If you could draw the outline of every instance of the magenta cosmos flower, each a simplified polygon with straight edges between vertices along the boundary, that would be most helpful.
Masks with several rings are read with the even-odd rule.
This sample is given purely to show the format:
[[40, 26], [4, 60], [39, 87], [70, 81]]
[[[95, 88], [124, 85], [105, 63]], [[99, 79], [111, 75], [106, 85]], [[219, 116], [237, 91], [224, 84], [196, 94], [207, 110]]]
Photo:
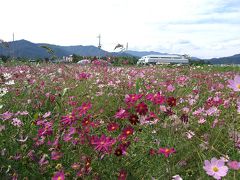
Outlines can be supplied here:
[[96, 136], [93, 136], [92, 139], [91, 143], [95, 148], [95, 150], [100, 151], [104, 153], [106, 152], [107, 153], [111, 151], [113, 145], [115, 144], [116, 140], [110, 137], [108, 137], [103, 134], [102, 135], [100, 138]]
[[110, 131], [114, 131], [118, 129], [119, 129], [119, 124], [118, 124], [114, 122], [110, 123], [107, 125], [108, 132], [109, 131], [112, 132]]
[[228, 171], [228, 167], [224, 165], [224, 161], [223, 160], [219, 160], [214, 157], [214, 158], [211, 159], [211, 161], [206, 160], [204, 161], [204, 165], [203, 167], [206, 172], [209, 176], [211, 176], [216, 179], [222, 179], [220, 178], [226, 176]]
[[163, 104], [165, 101], [165, 97], [160, 94], [162, 93], [159, 92], [155, 94], [153, 94], [151, 93], [146, 96], [146, 99], [150, 101], [155, 104]]
[[164, 154], [165, 157], [169, 157], [169, 155], [176, 152], [177, 151], [173, 148], [159, 148], [158, 153], [160, 154]]
[[233, 89], [233, 91], [240, 91], [240, 75], [236, 75], [234, 78], [234, 80], [228, 80], [229, 85], [227, 86]]
[[143, 102], [140, 103], [135, 107], [136, 111], [137, 112], [141, 115], [146, 115], [148, 111], [148, 106]]
[[63, 171], [60, 171], [56, 172], [52, 178], [52, 180], [64, 180], [65, 178], [64, 172]]
[[141, 94], [127, 94], [125, 97], [125, 103], [130, 104], [134, 104], [137, 100], [141, 99], [143, 95]]
[[92, 104], [89, 102], [85, 103], [87, 102], [83, 102], [81, 106], [77, 108], [78, 112], [79, 112], [79, 116], [85, 115], [89, 109], [90, 110], [92, 108]]

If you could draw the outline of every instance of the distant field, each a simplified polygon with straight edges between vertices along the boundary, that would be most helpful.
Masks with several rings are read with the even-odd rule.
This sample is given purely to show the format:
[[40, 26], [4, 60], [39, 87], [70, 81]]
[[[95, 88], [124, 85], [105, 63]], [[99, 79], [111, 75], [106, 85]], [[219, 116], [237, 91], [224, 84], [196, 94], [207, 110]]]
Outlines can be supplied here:
[[172, 179], [179, 180], [184, 179], [199, 180], [224, 178], [225, 179], [240, 179], [240, 77], [236, 76], [240, 73], [240, 67], [192, 66], [156, 66], [138, 67], [134, 66], [124, 67], [105, 67], [100, 65], [82, 66], [75, 64], [46, 64], [4, 64], [0, 66], [0, 84], [0, 179], [55, 179], [59, 180], [68, 179], [130, 179]]

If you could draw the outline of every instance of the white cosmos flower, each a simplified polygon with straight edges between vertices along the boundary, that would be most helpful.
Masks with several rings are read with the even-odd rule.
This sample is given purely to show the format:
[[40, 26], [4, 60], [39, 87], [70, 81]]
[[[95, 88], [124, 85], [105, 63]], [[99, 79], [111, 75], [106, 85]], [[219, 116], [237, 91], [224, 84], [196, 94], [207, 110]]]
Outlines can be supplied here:
[[4, 79], [8, 80], [9, 79], [13, 76], [9, 73], [3, 73], [3, 75]]
[[7, 88], [0, 88], [0, 97], [4, 96], [8, 91]]
[[7, 85], [14, 85], [15, 84], [14, 80], [10, 80], [10, 81], [4, 83]]

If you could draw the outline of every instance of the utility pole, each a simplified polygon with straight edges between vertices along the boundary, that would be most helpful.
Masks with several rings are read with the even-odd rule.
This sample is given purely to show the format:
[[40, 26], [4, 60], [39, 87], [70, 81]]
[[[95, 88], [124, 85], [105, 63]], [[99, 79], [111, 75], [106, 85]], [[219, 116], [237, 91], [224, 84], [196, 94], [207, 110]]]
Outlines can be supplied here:
[[99, 40], [98, 49], [99, 47], [99, 55], [98, 59], [100, 59], [100, 55], [101, 43], [101, 36], [100, 33], [97, 37]]

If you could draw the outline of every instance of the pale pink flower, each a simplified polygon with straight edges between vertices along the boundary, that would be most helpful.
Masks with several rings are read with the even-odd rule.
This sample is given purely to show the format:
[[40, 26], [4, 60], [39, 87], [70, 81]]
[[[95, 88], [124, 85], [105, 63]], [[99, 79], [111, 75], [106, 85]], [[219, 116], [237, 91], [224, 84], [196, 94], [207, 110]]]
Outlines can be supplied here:
[[189, 130], [190, 131], [186, 132], [186, 135], [188, 139], [190, 139], [196, 134], [194, 132]]
[[229, 156], [227, 155], [220, 157], [220, 161], [221, 160], [225, 162], [228, 162], [229, 160]]
[[198, 120], [199, 125], [200, 124], [202, 124], [206, 122], [206, 119], [202, 117]]
[[183, 112], [187, 114], [188, 113], [190, 109], [188, 107], [184, 107], [182, 110]]
[[46, 118], [50, 116], [51, 114], [50, 110], [49, 112], [46, 112], [43, 116], [43, 118]]
[[240, 100], [238, 100], [237, 103], [237, 111], [239, 115], [240, 113]]
[[160, 111], [165, 112], [167, 111], [167, 109], [165, 105], [160, 105]]
[[11, 124], [18, 127], [21, 127], [23, 124], [20, 119], [16, 118], [13, 118]]
[[172, 180], [184, 180], [178, 175], [176, 175], [172, 177]]
[[129, 114], [130, 113], [126, 112], [128, 111], [122, 108], [115, 114], [115, 118], [119, 119], [123, 119], [128, 118]]
[[198, 108], [197, 110], [193, 112], [193, 115], [199, 116], [200, 115], [204, 112], [204, 108]]
[[175, 87], [171, 84], [167, 86], [167, 91], [172, 92], [175, 90]]
[[13, 115], [13, 113], [6, 111], [8, 112], [6, 112], [2, 114], [0, 114], [0, 118], [5, 121], [6, 120], [10, 119]]
[[214, 157], [214, 158], [211, 159], [211, 161], [206, 160], [204, 161], [204, 165], [203, 167], [206, 172], [208, 175], [213, 177], [214, 178], [219, 180], [222, 177], [226, 176], [228, 171], [228, 167], [224, 165], [224, 161], [220, 160], [219, 160]]
[[218, 115], [219, 113], [219, 109], [218, 111], [217, 107], [212, 107], [210, 108], [206, 111], [206, 114], [209, 116]]
[[5, 131], [5, 125], [0, 125], [0, 131], [1, 133], [4, 129]]
[[234, 78], [234, 80], [228, 80], [229, 85], [227, 86], [232, 89], [234, 90], [232, 91], [240, 91], [240, 76], [238, 75], [237, 74]]

